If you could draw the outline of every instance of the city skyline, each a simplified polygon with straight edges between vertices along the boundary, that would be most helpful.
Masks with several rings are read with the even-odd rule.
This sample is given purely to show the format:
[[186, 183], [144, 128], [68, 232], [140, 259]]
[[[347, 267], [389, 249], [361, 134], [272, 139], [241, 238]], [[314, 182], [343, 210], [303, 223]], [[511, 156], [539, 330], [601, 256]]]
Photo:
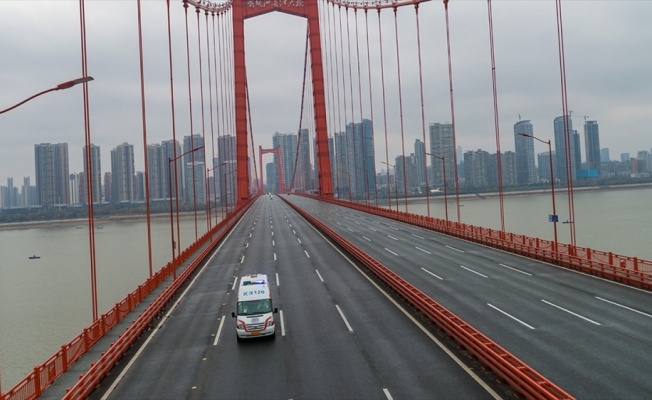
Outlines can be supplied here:
[[[465, 151], [460, 145], [454, 150], [451, 124], [433, 123], [429, 125], [430, 154], [419, 138], [414, 141], [414, 153], [394, 155], [393, 164], [382, 162], [386, 168], [375, 169], [372, 150], [373, 138], [373, 121], [365, 119], [361, 124], [350, 123], [345, 131], [338, 133], [328, 142], [336, 194], [341, 198], [375, 197], [376, 193], [394, 187], [395, 192], [413, 194], [443, 187], [453, 190], [454, 186], [483, 188], [532, 184], [550, 181], [550, 159], [556, 182], [565, 183], [570, 176], [575, 181], [589, 178], [640, 177], [649, 176], [652, 171], [652, 151], [640, 150], [631, 158], [629, 153], [620, 154], [620, 167], [600, 158], [609, 154], [608, 148], [599, 149], [599, 122], [585, 120], [583, 141], [568, 119], [560, 115], [553, 122], [556, 133], [553, 154], [545, 152], [534, 154], [534, 140], [541, 141], [529, 119], [514, 123], [514, 141], [516, 152], [509, 150], [501, 152], [500, 181], [498, 177], [499, 166], [497, 154], [481, 149]], [[20, 193], [12, 178], [7, 178], [7, 186], [1, 185], [2, 208], [37, 205], [48, 206], [68, 204], [85, 204], [87, 200], [85, 177], [88, 173], [85, 163], [83, 172], [69, 171], [68, 143], [42, 143], [34, 145], [34, 156], [37, 173], [36, 185], [31, 187], [29, 178], [24, 178]], [[202, 135], [184, 135], [182, 146], [176, 141], [177, 167], [181, 172], [179, 182], [182, 203], [194, 198], [198, 204], [205, 204], [208, 193], [216, 200], [233, 196], [234, 136], [219, 137], [218, 156], [213, 159], [211, 169], [205, 161], [205, 143]], [[101, 148], [92, 144], [89, 152], [93, 171], [92, 185], [94, 202], [124, 203], [141, 202], [145, 199], [145, 175], [134, 167], [133, 145], [124, 142], [110, 150], [111, 169], [103, 174], [100, 166]], [[285, 182], [284, 187], [307, 192], [314, 190], [316, 171], [313, 164], [315, 143], [310, 150], [308, 131], [304, 129], [298, 134], [275, 132], [272, 147], [280, 149], [282, 160], [275, 154], [272, 162], [260, 167], [267, 190], [276, 191], [272, 186], [278, 179], [275, 165], [280, 162]], [[168, 199], [172, 181], [170, 164], [175, 156], [171, 140], [148, 145], [150, 200]], [[570, 150], [566, 151], [564, 129], [569, 129]], [[565, 158], [571, 154], [571, 168], [566, 171]], [[458, 164], [456, 181], [454, 161], [455, 157]], [[444, 163], [449, 168], [444, 179]], [[295, 174], [294, 186], [290, 181]], [[100, 182], [104, 174], [104, 187]], [[85, 147], [83, 157], [87, 155]]]
[[[601, 146], [610, 149], [614, 157], [623, 152], [636, 153], [651, 146], [641, 141], [652, 123], [650, 113], [652, 56], [644, 50], [652, 37], [652, 29], [645, 16], [652, 14], [652, 2], [606, 1], [602, 2], [564, 2], [564, 27], [569, 107], [576, 125], [587, 115], [600, 122]], [[512, 150], [511, 131], [518, 115], [538, 126], [537, 135], [545, 139], [553, 136], [551, 120], [561, 113], [554, 4], [550, 2], [495, 2], [493, 7], [497, 58], [496, 66], [502, 151]], [[135, 30], [129, 19], [135, 16], [135, 2], [106, 1], [88, 3], [89, 74], [96, 78], [90, 85], [92, 142], [105, 149], [122, 142], [133, 143], [136, 169], [143, 170], [144, 144], [134, 139], [141, 136], [140, 108], [135, 99], [139, 91], [137, 57], [127, 56], [137, 54]], [[0, 51], [4, 55], [0, 80], [2, 103], [8, 105], [52, 85], [80, 75], [79, 54], [78, 11], [75, 2], [40, 2], [37, 9], [29, 2], [1, 2], [0, 25], [7, 34], [0, 37]], [[305, 21], [275, 12], [247, 24], [247, 59], [254, 147], [269, 142], [274, 132], [282, 132], [295, 124], [299, 109], [304, 48]], [[486, 24], [487, 11], [484, 2], [450, 2], [457, 142], [464, 148], [494, 149], [495, 138]], [[82, 170], [83, 126], [80, 88], [75, 88], [42, 97], [2, 116], [1, 132], [12, 137], [11, 144], [0, 149], [0, 183], [9, 178], [35, 177], [28, 161], [35, 143], [60, 142], [69, 143], [71, 170]], [[446, 58], [442, 29], [443, 6], [426, 3], [419, 10], [424, 22], [422, 36], [429, 38], [423, 55], [426, 121], [450, 121], [447, 77], [441, 61]], [[153, 93], [165, 91], [167, 55], [159, 39], [165, 30], [158, 25], [165, 11], [159, 2], [144, 2], [147, 81], [148, 114], [169, 115], [169, 99]], [[403, 77], [406, 145], [421, 137], [421, 119], [412, 44], [408, 39], [415, 33], [405, 26], [400, 50], [406, 52]], [[149, 119], [149, 143], [171, 139], [167, 122]], [[389, 148], [399, 148], [401, 132], [396, 117], [391, 114], [387, 126]], [[329, 121], [331, 135], [345, 129], [346, 122], [357, 122], [372, 115], [365, 103], [362, 114], [340, 124]], [[179, 103], [179, 129], [187, 131], [187, 106]], [[388, 87], [387, 109], [397, 109], [396, 87]], [[414, 13], [406, 7], [398, 12], [400, 20], [413, 21]], [[183, 50], [183, 35], [175, 31], [173, 46]], [[376, 161], [385, 160], [384, 143], [376, 146]], [[172, 9], [173, 24], [182, 24], [182, 13]], [[100, 16], [126, 22], [119, 24], [98, 23]], [[183, 82], [183, 56], [174, 65]], [[385, 127], [376, 123], [376, 137], [380, 139]], [[379, 100], [374, 102], [376, 121], [381, 113]], [[102, 169], [108, 169], [108, 157], [104, 155]], [[536, 143], [535, 151], [544, 151], [543, 145]], [[609, 54], [596, 63], [596, 55]], [[196, 115], [194, 126], [202, 126]], [[591, 24], [598, 17], [603, 23]]]

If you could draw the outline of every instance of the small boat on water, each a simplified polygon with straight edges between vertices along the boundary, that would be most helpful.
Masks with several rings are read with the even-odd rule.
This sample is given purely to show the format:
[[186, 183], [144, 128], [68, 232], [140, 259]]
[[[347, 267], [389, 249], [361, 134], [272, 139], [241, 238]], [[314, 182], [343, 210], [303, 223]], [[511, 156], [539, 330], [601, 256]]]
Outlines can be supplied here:
[[27, 257], [30, 259], [40, 259], [41, 257], [36, 255], [32, 255], [32, 256]]

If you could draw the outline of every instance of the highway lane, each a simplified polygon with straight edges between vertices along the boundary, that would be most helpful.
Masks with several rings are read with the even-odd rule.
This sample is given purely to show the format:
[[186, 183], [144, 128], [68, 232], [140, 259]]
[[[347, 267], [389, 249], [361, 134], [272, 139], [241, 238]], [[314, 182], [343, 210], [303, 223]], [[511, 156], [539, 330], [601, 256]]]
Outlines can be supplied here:
[[[177, 301], [170, 306], [160, 325], [142, 338], [141, 342], [102, 385], [93, 398], [127, 399], [136, 398], [168, 399], [299, 398], [331, 399], [335, 398], [382, 399], [455, 397], [460, 398], [490, 398], [498, 396], [460, 361], [436, 344], [434, 337], [380, 291], [335, 248], [283, 201], [263, 196], [251, 208]], [[237, 343], [231, 313], [235, 309], [237, 277], [254, 272], [267, 273], [275, 305], [280, 310], [276, 316], [276, 338]]]
[[326, 222], [329, 226], [507, 349], [521, 359], [578, 398], [645, 398], [652, 392], [652, 383], [648, 378], [652, 362], [643, 349], [649, 347], [649, 334], [652, 330], [652, 300], [651, 293], [482, 246], [393, 221], [373, 217], [361, 212], [290, 195], [288, 199], [300, 205]]

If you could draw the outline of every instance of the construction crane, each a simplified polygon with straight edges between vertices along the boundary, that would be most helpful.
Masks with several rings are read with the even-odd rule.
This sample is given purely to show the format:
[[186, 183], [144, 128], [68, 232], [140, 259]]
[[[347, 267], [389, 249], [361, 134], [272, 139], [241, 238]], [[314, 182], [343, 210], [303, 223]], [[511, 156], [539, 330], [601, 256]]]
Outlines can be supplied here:
[[584, 119], [585, 125], [587, 120], [589, 118], [591, 118], [587, 115], [581, 115], [575, 116], [574, 117], [573, 112], [571, 109], [569, 112], [571, 116], [571, 118], [576, 117], [580, 117]]

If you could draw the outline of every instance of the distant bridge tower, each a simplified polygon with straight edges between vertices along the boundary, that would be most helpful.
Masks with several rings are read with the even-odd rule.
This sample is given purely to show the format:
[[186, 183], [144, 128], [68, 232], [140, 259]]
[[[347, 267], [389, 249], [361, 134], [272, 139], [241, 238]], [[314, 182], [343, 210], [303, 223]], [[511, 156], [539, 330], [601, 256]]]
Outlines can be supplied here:
[[232, 3], [233, 14], [234, 66], [236, 145], [238, 194], [238, 206], [249, 200], [249, 179], [247, 139], [248, 133], [246, 92], [244, 24], [245, 19], [265, 14], [274, 11], [278, 11], [308, 19], [312, 82], [313, 104], [314, 110], [318, 179], [321, 197], [331, 198], [333, 194], [329, 155], [325, 97], [324, 79], [321, 52], [320, 31], [317, 0], [311, 0], [280, 2], [263, 2], [238, 0]]
[[279, 194], [285, 193], [283, 173], [281, 163], [281, 156], [280, 147], [269, 149], [263, 149], [262, 146], [259, 146], [259, 156], [260, 176], [258, 192], [260, 194], [264, 193], [263, 174], [262, 159], [262, 155], [268, 153], [275, 153], [277, 157], [277, 173], [279, 184]]

